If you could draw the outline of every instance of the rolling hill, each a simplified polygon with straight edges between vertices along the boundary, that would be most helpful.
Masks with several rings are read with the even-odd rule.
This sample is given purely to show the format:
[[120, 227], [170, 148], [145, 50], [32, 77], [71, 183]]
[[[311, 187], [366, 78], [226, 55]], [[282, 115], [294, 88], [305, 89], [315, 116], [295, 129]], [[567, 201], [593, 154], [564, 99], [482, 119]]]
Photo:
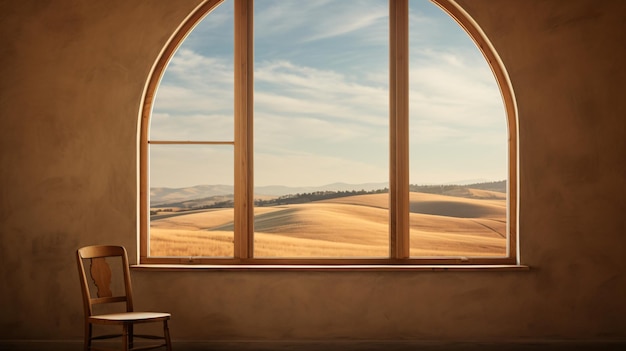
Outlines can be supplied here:
[[[388, 253], [388, 194], [365, 194], [299, 204], [255, 208], [255, 257], [385, 257]], [[479, 191], [474, 195], [482, 198], [469, 198], [423, 193], [411, 193], [410, 199], [411, 237], [411, 254], [417, 256], [493, 256], [504, 255], [506, 248], [506, 201], [504, 197], [489, 191]], [[208, 256], [232, 255], [233, 209], [227, 208], [180, 213], [151, 222], [151, 255]]]

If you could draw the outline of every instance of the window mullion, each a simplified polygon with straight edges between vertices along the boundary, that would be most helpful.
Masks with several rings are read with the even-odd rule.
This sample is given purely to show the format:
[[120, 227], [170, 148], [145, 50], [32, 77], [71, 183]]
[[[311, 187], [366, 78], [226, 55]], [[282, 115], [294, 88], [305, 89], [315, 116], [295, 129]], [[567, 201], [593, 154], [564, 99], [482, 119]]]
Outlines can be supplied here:
[[235, 80], [234, 87], [235, 143], [234, 150], [235, 154], [234, 207], [234, 236], [235, 258], [244, 259], [252, 257], [253, 243], [252, 237], [253, 233], [253, 217], [254, 213], [253, 202], [253, 17], [253, 0], [235, 0], [234, 5], [234, 47], [234, 74]]
[[404, 259], [410, 257], [409, 236], [409, 168], [408, 146], [409, 134], [408, 130], [409, 106], [408, 24], [409, 19], [408, 12], [408, 0], [389, 0], [390, 17], [390, 101], [390, 257], [396, 259]]

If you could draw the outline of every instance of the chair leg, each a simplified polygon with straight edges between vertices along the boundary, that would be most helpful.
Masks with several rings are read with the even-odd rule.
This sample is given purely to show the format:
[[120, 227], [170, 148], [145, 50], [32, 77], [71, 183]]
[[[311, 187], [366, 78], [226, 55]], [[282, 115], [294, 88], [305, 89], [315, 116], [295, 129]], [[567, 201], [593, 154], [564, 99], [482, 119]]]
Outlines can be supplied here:
[[128, 324], [124, 323], [123, 325], [122, 338], [123, 347], [123, 351], [128, 351]]
[[164, 320], [163, 322], [164, 334], [166, 345], [166, 347], [167, 351], [172, 351], [171, 342], [168, 324], [167, 320]]
[[84, 351], [90, 351], [91, 347], [92, 330], [92, 326], [89, 322], [85, 321], [84, 340]]
[[134, 346], [134, 334], [133, 336], [134, 330], [134, 326], [133, 324], [129, 324], [128, 327], [128, 339], [129, 349], [131, 349], [132, 350]]

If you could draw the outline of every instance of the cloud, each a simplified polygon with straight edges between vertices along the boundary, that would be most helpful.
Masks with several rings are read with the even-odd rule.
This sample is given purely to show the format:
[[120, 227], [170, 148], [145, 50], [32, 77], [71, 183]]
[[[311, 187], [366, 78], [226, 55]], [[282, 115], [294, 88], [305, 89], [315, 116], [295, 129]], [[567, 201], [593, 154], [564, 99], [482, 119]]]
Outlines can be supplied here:
[[233, 69], [232, 61], [204, 56], [190, 49], [180, 49], [167, 67], [166, 72], [158, 89], [155, 99], [155, 107], [159, 112], [182, 113], [193, 113], [209, 111], [233, 111]]
[[207, 184], [220, 184], [233, 185], [233, 167], [234, 161], [232, 145], [158, 145], [150, 144], [150, 187], [183, 187]]
[[208, 114], [178, 114], [174, 117], [168, 113], [158, 113], [154, 112], [151, 117], [150, 140], [202, 141], [233, 141], [234, 136], [234, 119], [232, 115]]
[[375, 82], [352, 79], [343, 74], [333, 71], [296, 65], [290, 62], [280, 61], [278, 62], [261, 63], [255, 72], [255, 79], [259, 87], [255, 94], [256, 106], [260, 109], [275, 113], [288, 114], [314, 115], [318, 118], [347, 121], [354, 123], [381, 126], [387, 123], [388, 117], [388, 90], [386, 86]]
[[[388, 18], [387, 2], [378, 0], [326, 1], [284, 1], [277, 0], [271, 1], [258, 2], [255, 14], [256, 34], [261, 39], [265, 36], [277, 37], [288, 36], [294, 33], [300, 33], [300, 42], [308, 42], [315, 41], [353, 34], [366, 41], [378, 40], [387, 38]], [[377, 29], [365, 31], [364, 28]]]
[[[464, 135], [481, 133], [485, 136], [494, 133], [500, 136], [506, 135], [506, 117], [500, 92], [490, 69], [480, 54], [474, 53], [470, 54], [464, 51], [452, 52], [448, 50], [441, 51], [429, 49], [417, 51], [411, 61], [410, 79], [411, 121], [417, 124], [412, 129], [413, 133], [427, 137], [417, 139], [433, 142], [437, 140], [457, 140]], [[486, 138], [485, 140], [494, 140], [494, 138]], [[441, 132], [447, 130], [446, 134]]]

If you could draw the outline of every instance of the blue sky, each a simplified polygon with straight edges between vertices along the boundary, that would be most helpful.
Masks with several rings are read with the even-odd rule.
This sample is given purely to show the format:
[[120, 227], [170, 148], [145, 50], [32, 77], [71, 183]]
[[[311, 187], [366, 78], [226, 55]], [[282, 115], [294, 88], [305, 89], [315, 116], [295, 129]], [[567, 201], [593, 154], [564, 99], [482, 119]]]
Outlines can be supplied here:
[[[254, 95], [255, 185], [317, 186], [336, 182], [361, 183], [388, 181], [388, 95], [388, 0], [255, 0], [255, 90]], [[506, 179], [507, 170], [506, 149], [507, 133], [502, 99], [492, 73], [482, 55], [464, 31], [438, 7], [426, 0], [410, 0], [410, 55], [410, 131], [411, 183], [426, 184], [455, 182], [468, 179], [499, 180]], [[181, 45], [168, 67], [158, 90], [153, 109], [150, 139], [155, 140], [190, 140], [233, 141], [233, 116], [232, 50], [233, 44], [232, 1], [227, 0], [200, 22]], [[151, 148], [151, 186], [183, 187], [201, 184], [232, 184], [232, 146], [193, 146], [181, 147], [156, 145]]]

